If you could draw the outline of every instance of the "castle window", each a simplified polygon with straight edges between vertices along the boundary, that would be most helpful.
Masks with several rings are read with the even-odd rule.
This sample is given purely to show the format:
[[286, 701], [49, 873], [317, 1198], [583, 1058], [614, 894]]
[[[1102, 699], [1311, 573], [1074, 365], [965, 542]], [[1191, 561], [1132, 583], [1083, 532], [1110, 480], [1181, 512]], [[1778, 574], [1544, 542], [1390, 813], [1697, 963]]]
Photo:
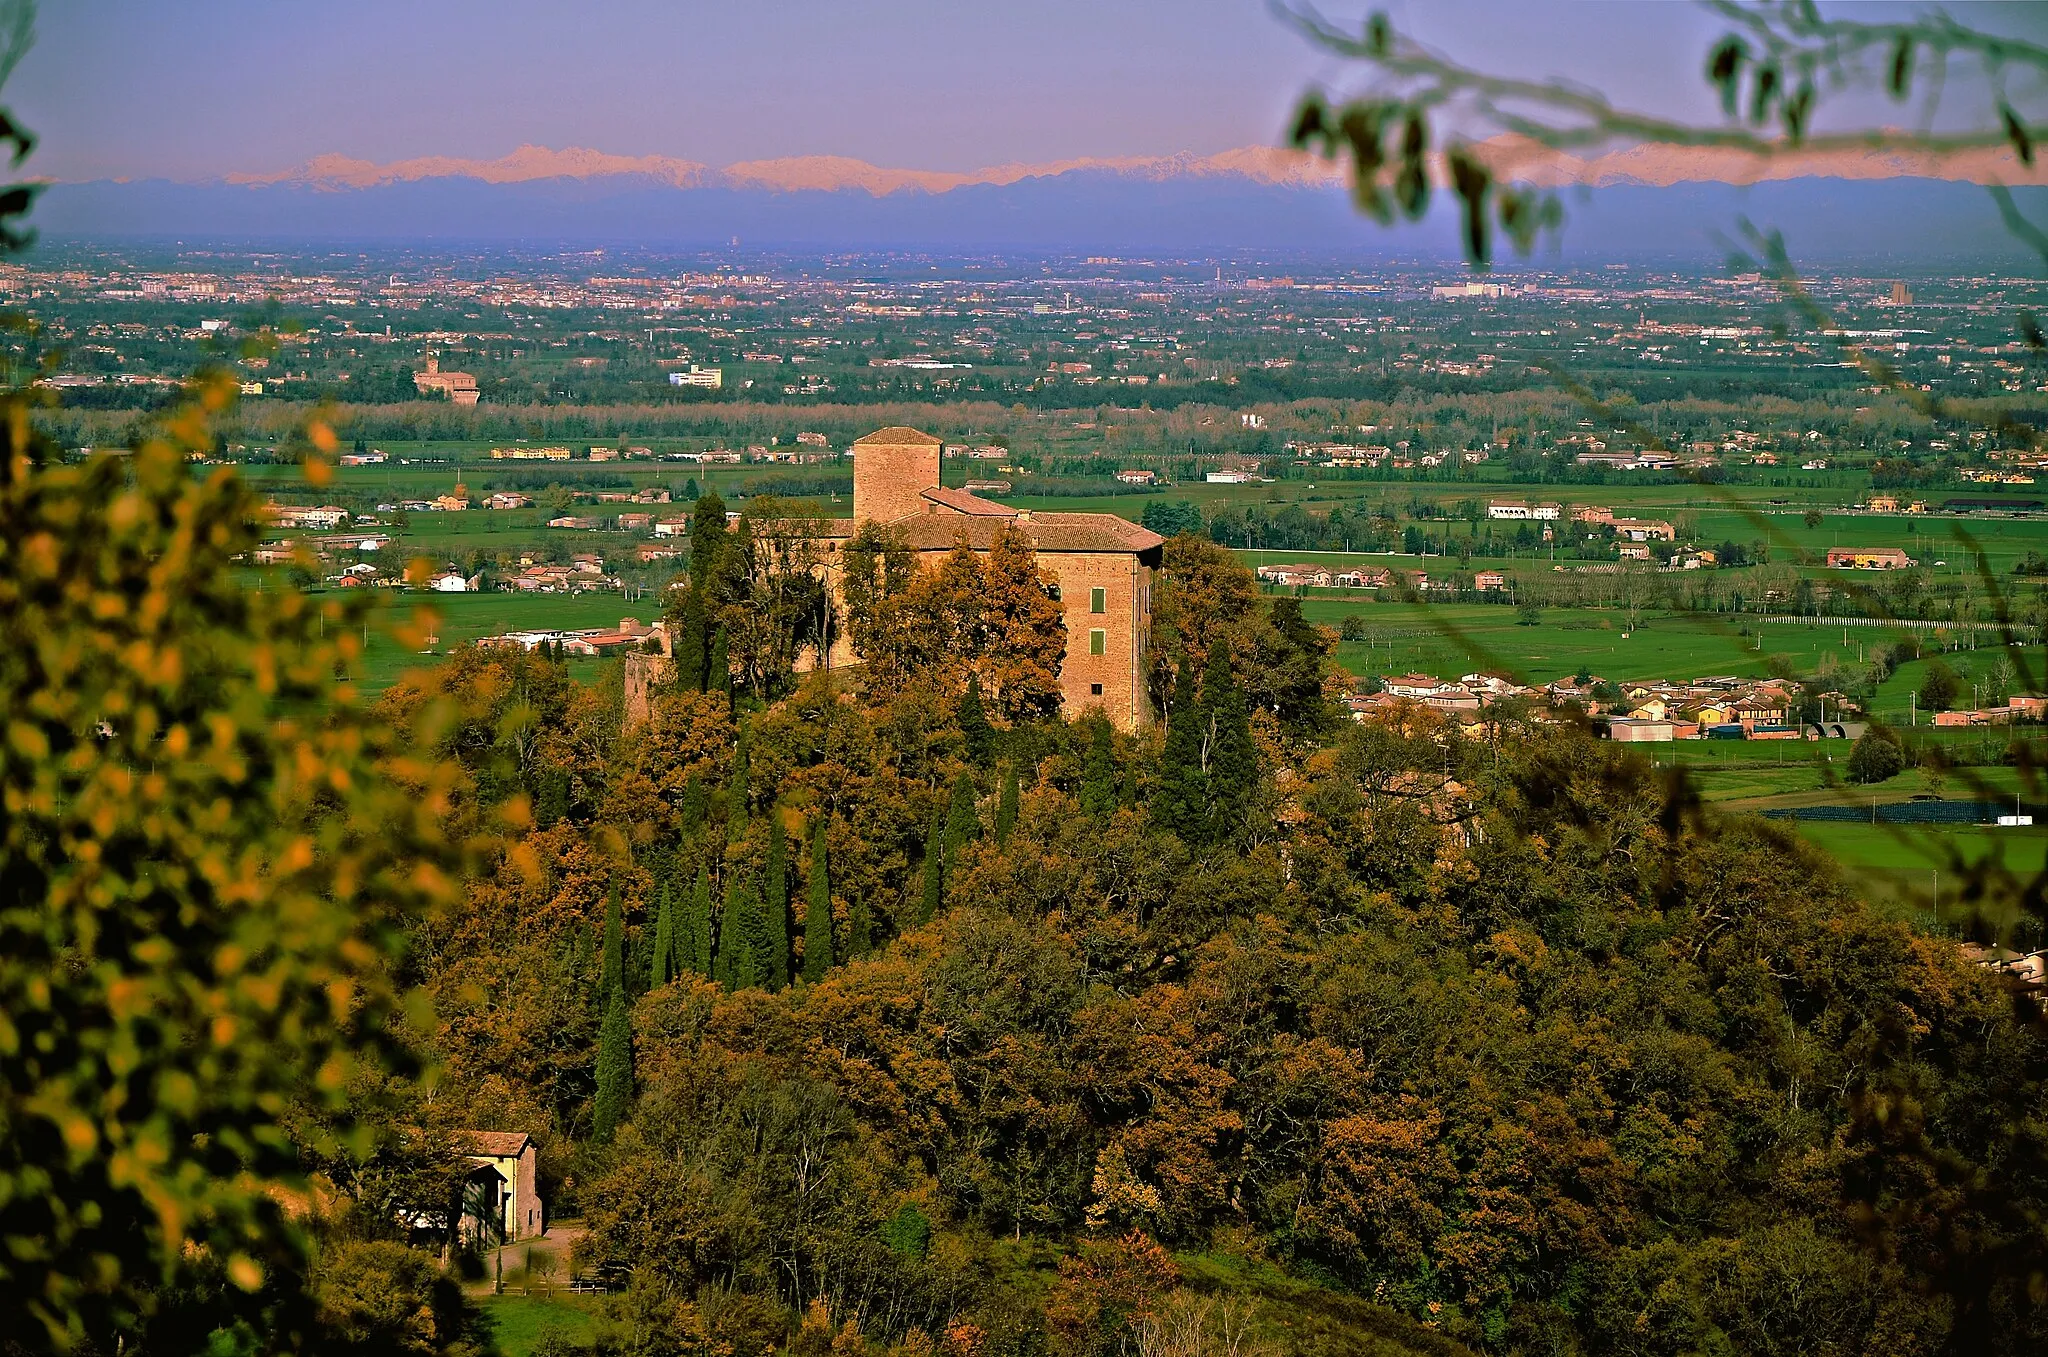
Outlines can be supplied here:
[[1101, 696], [1103, 692], [1103, 685], [1099, 683], [1090, 684], [1091, 696]]
[[1106, 654], [1106, 631], [1102, 629], [1094, 629], [1089, 632], [1089, 655], [1100, 656]]
[[1106, 588], [1096, 587], [1090, 590], [1090, 613], [1098, 615], [1106, 614]]

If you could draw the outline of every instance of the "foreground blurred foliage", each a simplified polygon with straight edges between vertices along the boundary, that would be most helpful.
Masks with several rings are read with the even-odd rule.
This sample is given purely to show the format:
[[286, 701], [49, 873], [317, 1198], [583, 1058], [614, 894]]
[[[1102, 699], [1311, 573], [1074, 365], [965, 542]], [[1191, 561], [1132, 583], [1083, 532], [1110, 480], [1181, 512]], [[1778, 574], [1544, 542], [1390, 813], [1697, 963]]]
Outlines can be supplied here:
[[208, 419], [233, 399], [231, 378], [201, 380], [187, 405], [137, 448], [65, 463], [31, 432], [25, 395], [0, 405], [0, 1155], [0, 1333], [19, 1346], [190, 1352], [214, 1341], [249, 1350], [307, 1347], [320, 1326], [305, 1279], [313, 1258], [306, 1217], [320, 1207], [301, 1170], [312, 1156], [359, 1162], [375, 1152], [361, 1090], [418, 1065], [399, 1028], [401, 983], [391, 968], [416, 920], [448, 899], [459, 865], [440, 823], [451, 779], [356, 702], [346, 678], [361, 645], [359, 608], [247, 584], [232, 562], [256, 541], [257, 499], [227, 470], [194, 478], [187, 454], [209, 443]]

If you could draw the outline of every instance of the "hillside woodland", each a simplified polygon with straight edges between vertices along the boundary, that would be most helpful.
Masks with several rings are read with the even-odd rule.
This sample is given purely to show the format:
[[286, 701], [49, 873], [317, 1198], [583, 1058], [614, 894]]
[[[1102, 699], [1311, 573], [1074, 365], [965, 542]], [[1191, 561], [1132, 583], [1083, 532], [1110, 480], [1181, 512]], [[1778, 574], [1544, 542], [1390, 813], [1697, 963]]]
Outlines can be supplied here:
[[401, 730], [447, 708], [462, 714], [440, 741], [468, 778], [461, 816], [522, 795], [543, 808], [421, 933], [408, 966], [434, 999], [435, 1118], [536, 1133], [553, 1202], [589, 1226], [579, 1265], [618, 1284], [606, 1351], [750, 1350], [851, 1325], [878, 1351], [1126, 1352], [1190, 1260], [1229, 1258], [1393, 1310], [1450, 1339], [1496, 1352], [1987, 1352], [2028, 1350], [2040, 1306], [2043, 1028], [2031, 1005], [1964, 963], [1955, 945], [1874, 915], [1809, 848], [1761, 820], [1716, 815], [1576, 729], [1507, 725], [1471, 742], [1419, 711], [1388, 725], [1335, 721], [1317, 686], [1330, 641], [1198, 538], [1170, 549], [1155, 650], [1165, 727], [1132, 740], [1099, 721], [993, 717], [982, 686], [1033, 640], [964, 624], [930, 581], [898, 594], [897, 630], [922, 597], [932, 633], [972, 639], [864, 687], [860, 674], [807, 677], [770, 702], [682, 685], [659, 696], [644, 727], [624, 730], [617, 680], [578, 686], [544, 657], [472, 651], [394, 691], [382, 711]]
[[2043, 1316], [2044, 1030], [2030, 999], [1854, 897], [1831, 866], [1777, 827], [1713, 813], [1627, 755], [1572, 728], [1502, 720], [1472, 741], [1417, 711], [1374, 725], [1338, 720], [1326, 697], [1329, 638], [1198, 537], [1175, 539], [1159, 587], [1153, 666], [1164, 725], [1133, 738], [1017, 700], [1058, 613], [1026, 605], [1038, 570], [1027, 549], [909, 579], [882, 567], [853, 634], [888, 651], [889, 683], [776, 668], [803, 647], [809, 605], [768, 554], [729, 557], [760, 534], [706, 535], [673, 602], [684, 662], [630, 724], [619, 673], [580, 684], [548, 653], [467, 649], [366, 703], [349, 682], [370, 605], [244, 582], [256, 501], [228, 467], [193, 478], [187, 456], [233, 383], [212, 382], [191, 414], [127, 455], [68, 465], [16, 430], [0, 492], [4, 842], [0, 844], [0, 1331], [11, 1348], [108, 1353], [489, 1352], [491, 1335], [415, 1225], [447, 1210], [456, 1129], [532, 1133], [552, 1217], [582, 1221], [576, 1269], [611, 1285], [594, 1338], [598, 1353], [1191, 1354], [1224, 1352], [1987, 1353], [2034, 1351]]

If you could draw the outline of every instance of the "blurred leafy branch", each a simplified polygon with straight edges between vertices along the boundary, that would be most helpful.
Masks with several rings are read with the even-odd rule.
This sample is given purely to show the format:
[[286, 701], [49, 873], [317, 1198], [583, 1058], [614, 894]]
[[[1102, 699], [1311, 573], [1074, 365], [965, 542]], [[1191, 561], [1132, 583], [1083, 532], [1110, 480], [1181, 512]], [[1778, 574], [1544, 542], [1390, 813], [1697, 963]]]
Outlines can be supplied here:
[[[1505, 134], [1560, 153], [1598, 151], [1622, 145], [1666, 145], [1738, 151], [1763, 162], [1797, 152], [1848, 150], [1940, 153], [2009, 145], [2022, 165], [2031, 167], [2045, 127], [2022, 77], [2048, 75], [2048, 48], [1968, 28], [1939, 11], [1899, 23], [1867, 23], [1824, 17], [1812, 0], [1708, 0], [1708, 8], [1727, 19], [1731, 30], [1708, 52], [1703, 73], [1720, 97], [1725, 120], [1708, 126], [1621, 108], [1600, 91], [1560, 80], [1536, 80], [1487, 73], [1430, 50], [1396, 32], [1384, 14], [1374, 13], [1358, 31], [1343, 29], [1310, 6], [1275, 3], [1278, 14], [1318, 47], [1366, 67], [1365, 90], [1335, 103], [1323, 90], [1310, 90], [1299, 100], [1289, 136], [1292, 145], [1350, 161], [1354, 197], [1362, 211], [1385, 224], [1398, 214], [1417, 220], [1429, 210], [1432, 159], [1442, 161], [1438, 178], [1461, 202], [1466, 253], [1477, 268], [1490, 264], [1496, 229], [1525, 253], [1541, 233], [1560, 227], [1564, 212], [1554, 191], [1528, 182], [1505, 181], [1481, 142]], [[1815, 130], [1822, 101], [1856, 90], [1881, 89], [1895, 101], [1908, 101], [1917, 86], [1923, 91], [1916, 126]], [[1960, 78], [1982, 82], [1996, 115], [1980, 126], [1935, 130], [1945, 91]], [[2048, 254], [2048, 240], [2020, 214], [2002, 185], [1992, 188], [2016, 233]]]
[[[196, 476], [193, 465], [237, 395], [231, 371], [213, 367], [129, 446], [71, 458], [35, 429], [32, 412], [55, 395], [26, 381], [0, 389], [0, 1335], [8, 1351], [321, 1351], [326, 1331], [310, 1285], [319, 1194], [304, 1166], [370, 1162], [394, 1128], [359, 1090], [422, 1072], [415, 1036], [429, 1021], [400, 966], [417, 921], [444, 905], [470, 856], [446, 824], [451, 772], [431, 751], [449, 717], [439, 706], [401, 733], [355, 691], [368, 604], [246, 586], [237, 565], [260, 539], [261, 497], [229, 467]], [[18, 64], [32, 36], [33, 6], [0, 4], [0, 78]], [[32, 188], [0, 191], [0, 251], [24, 249]], [[308, 477], [321, 484], [335, 436], [317, 415], [303, 429]], [[0, 111], [0, 137], [25, 156], [34, 139]]]

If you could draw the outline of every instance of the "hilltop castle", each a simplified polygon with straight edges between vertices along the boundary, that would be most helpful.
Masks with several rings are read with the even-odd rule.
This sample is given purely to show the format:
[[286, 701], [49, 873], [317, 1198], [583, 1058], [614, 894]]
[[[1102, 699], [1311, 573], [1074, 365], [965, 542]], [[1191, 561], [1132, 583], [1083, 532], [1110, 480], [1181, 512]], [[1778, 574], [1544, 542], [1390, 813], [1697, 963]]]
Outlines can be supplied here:
[[[940, 485], [942, 440], [909, 427], [889, 427], [867, 434], [853, 444], [854, 484], [852, 520], [828, 520], [824, 530], [837, 546], [868, 522], [899, 532], [921, 568], [933, 566], [962, 541], [980, 553], [988, 550], [1000, 525], [1007, 524], [1030, 539], [1041, 567], [1055, 579], [1067, 633], [1060, 673], [1063, 711], [1071, 717], [1098, 707], [1116, 727], [1129, 733], [1148, 725], [1151, 713], [1145, 690], [1145, 649], [1150, 626], [1152, 570], [1161, 562], [1162, 537], [1113, 514], [1022, 510]], [[834, 646], [833, 665], [855, 662], [843, 639]]]
[[[1070, 717], [1098, 708], [1117, 729], [1132, 733], [1153, 719], [1145, 683], [1145, 650], [1150, 627], [1152, 571], [1160, 564], [1163, 538], [1112, 513], [1025, 511], [940, 485], [941, 439], [911, 428], [888, 427], [855, 441], [853, 518], [824, 520], [817, 528], [825, 548], [827, 584], [842, 611], [840, 552], [859, 527], [872, 523], [892, 529], [910, 549], [919, 568], [930, 568], [962, 542], [979, 553], [989, 550], [1000, 526], [1007, 525], [1029, 538], [1042, 571], [1054, 578], [1067, 639], [1060, 669], [1063, 712]], [[628, 722], [645, 719], [651, 686], [668, 664], [654, 655], [629, 655], [625, 679]], [[833, 667], [858, 663], [842, 628], [829, 659]]]

